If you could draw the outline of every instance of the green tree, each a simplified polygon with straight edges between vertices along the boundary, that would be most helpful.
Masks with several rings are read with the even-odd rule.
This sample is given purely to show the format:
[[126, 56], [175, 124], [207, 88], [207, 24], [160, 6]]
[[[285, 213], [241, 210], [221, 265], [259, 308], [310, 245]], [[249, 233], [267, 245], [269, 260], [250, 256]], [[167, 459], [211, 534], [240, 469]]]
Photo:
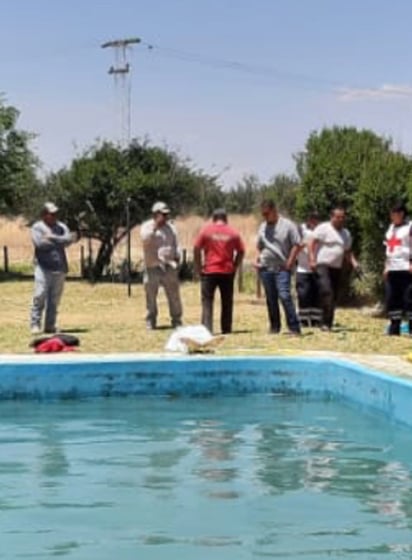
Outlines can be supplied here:
[[296, 199], [299, 186], [299, 182], [296, 177], [292, 177], [284, 174], [279, 174], [270, 179], [268, 183], [261, 183], [256, 175], [245, 175], [235, 188], [226, 193], [226, 207], [229, 212], [244, 214], [248, 214], [256, 211], [263, 199], [271, 198], [275, 201], [278, 207], [285, 215], [294, 216], [296, 212]]
[[240, 214], [248, 214], [253, 212], [258, 202], [262, 187], [256, 175], [246, 175], [238, 182], [235, 188], [225, 193], [225, 202], [224, 204], [228, 212]]
[[296, 218], [296, 210], [297, 198], [300, 186], [299, 180], [295, 177], [283, 174], [277, 174], [267, 184], [262, 186], [260, 197], [262, 199], [273, 199], [279, 209], [283, 214], [292, 218]]
[[408, 187], [410, 183], [412, 170], [412, 163], [410, 158], [398, 152], [387, 151], [385, 152], [372, 154], [361, 175], [359, 187], [355, 200], [354, 211], [360, 227], [361, 239], [360, 244], [362, 259], [367, 268], [372, 274], [374, 294], [382, 294], [382, 273], [384, 265], [384, 257], [385, 253], [383, 243], [385, 232], [389, 224], [389, 212], [392, 205], [399, 200], [407, 200]]
[[312, 132], [307, 141], [304, 150], [295, 157], [297, 173], [301, 183], [297, 198], [297, 211], [300, 218], [304, 219], [310, 211], [316, 209], [326, 219], [333, 206], [341, 205], [346, 208], [348, 215], [348, 226], [354, 237], [356, 250], [360, 239], [360, 227], [357, 215], [353, 211], [355, 200], [361, 181], [361, 177], [367, 175], [370, 162], [379, 158], [390, 151], [391, 140], [385, 139], [368, 130], [358, 130], [353, 127], [336, 127], [326, 128], [318, 132]]
[[372, 294], [381, 297], [383, 290], [382, 276], [384, 256], [383, 238], [389, 222], [389, 209], [396, 200], [409, 198], [412, 203], [412, 166], [411, 159], [403, 154], [393, 151], [391, 139], [383, 138], [368, 130], [358, 130], [352, 127], [335, 127], [311, 134], [302, 153], [296, 157], [297, 171], [301, 181], [301, 188], [298, 192], [297, 203], [298, 213], [302, 219], [311, 209], [316, 209], [326, 218], [331, 208], [336, 205], [343, 205], [348, 213], [348, 226], [354, 238], [354, 250], [361, 253], [361, 259], [370, 278], [369, 288]]
[[100, 278], [110, 261], [114, 249], [127, 233], [126, 220], [126, 206], [130, 208], [130, 228], [134, 227], [150, 215], [151, 206], [155, 200], [164, 200], [176, 215], [197, 208], [207, 200], [209, 191], [216, 194], [219, 190], [214, 178], [192, 169], [187, 162], [182, 162], [175, 153], [159, 147], [134, 141], [125, 149], [108, 142], [93, 147], [72, 162], [70, 166], [48, 177], [45, 187], [48, 197], [54, 199], [62, 210], [62, 216], [72, 228], [80, 227], [86, 235], [99, 241], [100, 245], [92, 271], [92, 277], [95, 281]]
[[5, 104], [0, 97], [0, 214], [15, 214], [21, 212], [26, 207], [31, 196], [33, 187], [37, 184], [36, 174], [37, 160], [30, 148], [30, 142], [33, 138], [32, 134], [17, 128], [19, 113], [15, 107]]

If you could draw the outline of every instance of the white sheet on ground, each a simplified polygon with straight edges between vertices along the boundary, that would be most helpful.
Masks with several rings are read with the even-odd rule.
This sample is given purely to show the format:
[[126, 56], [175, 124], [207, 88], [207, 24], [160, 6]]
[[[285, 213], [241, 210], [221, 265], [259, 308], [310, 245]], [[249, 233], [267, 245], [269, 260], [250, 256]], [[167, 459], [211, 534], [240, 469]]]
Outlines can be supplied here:
[[170, 336], [165, 346], [165, 350], [171, 352], [189, 353], [196, 352], [212, 352], [215, 347], [223, 341], [224, 337], [222, 336], [213, 336], [205, 326], [201, 325], [178, 327]]

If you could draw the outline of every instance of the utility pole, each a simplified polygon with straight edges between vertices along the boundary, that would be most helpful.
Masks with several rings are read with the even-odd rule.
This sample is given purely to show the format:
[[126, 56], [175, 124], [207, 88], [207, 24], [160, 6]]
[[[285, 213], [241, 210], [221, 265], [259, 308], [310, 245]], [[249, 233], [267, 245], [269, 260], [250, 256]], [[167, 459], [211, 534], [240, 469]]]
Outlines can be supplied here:
[[108, 73], [113, 76], [116, 90], [116, 94], [120, 103], [120, 136], [123, 147], [128, 146], [131, 139], [131, 88], [132, 84], [131, 75], [131, 65], [129, 61], [129, 54], [131, 53], [133, 46], [141, 42], [141, 38], [136, 37], [127, 38], [109, 41], [102, 44], [101, 49], [112, 48], [115, 56], [115, 63], [109, 68]]
[[127, 239], [127, 291], [128, 297], [131, 297], [131, 241], [131, 237], [130, 214], [130, 205], [131, 199], [129, 196], [126, 201], [126, 217]]
[[[122, 148], [125, 148], [129, 146], [131, 138], [131, 88], [132, 84], [131, 75], [131, 65], [128, 58], [132, 51], [133, 46], [140, 43], [141, 39], [137, 37], [133, 37], [109, 41], [102, 44], [101, 48], [105, 49], [109, 48], [113, 49], [115, 57], [115, 64], [111, 66], [108, 71], [109, 75], [113, 76], [115, 85], [117, 99], [120, 107], [120, 136]], [[127, 254], [127, 291], [129, 298], [131, 295], [131, 247], [130, 214], [130, 204], [131, 200], [128, 196], [126, 203]]]

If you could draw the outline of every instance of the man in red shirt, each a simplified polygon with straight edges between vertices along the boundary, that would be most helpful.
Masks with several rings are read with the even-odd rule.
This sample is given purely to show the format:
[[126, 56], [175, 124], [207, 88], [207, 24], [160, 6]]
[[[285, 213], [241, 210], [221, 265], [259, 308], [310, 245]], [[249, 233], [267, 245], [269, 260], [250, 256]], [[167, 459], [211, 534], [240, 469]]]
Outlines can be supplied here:
[[194, 246], [194, 259], [195, 273], [201, 277], [202, 324], [208, 328], [213, 333], [213, 306], [215, 290], [219, 288], [221, 300], [221, 331], [225, 334], [232, 331], [234, 279], [236, 271], [241, 263], [245, 252], [244, 244], [238, 232], [227, 224], [227, 215], [225, 209], [216, 209], [212, 216], [212, 222], [205, 225], [197, 236]]

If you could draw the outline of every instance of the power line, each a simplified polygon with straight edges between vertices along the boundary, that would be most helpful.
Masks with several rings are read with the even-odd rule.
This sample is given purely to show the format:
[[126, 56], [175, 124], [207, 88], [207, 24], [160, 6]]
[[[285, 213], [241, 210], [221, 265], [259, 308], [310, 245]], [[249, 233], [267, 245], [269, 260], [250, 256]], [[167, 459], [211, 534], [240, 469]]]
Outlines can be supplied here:
[[310, 87], [323, 86], [336, 88], [343, 87], [342, 83], [332, 80], [285, 70], [275, 67], [249, 63], [221, 58], [211, 57], [197, 53], [158, 45], [142, 41], [142, 45], [147, 47], [151, 51], [163, 56], [168, 57], [187, 62], [196, 63], [218, 70], [229, 70], [241, 73], [246, 73], [253, 76], [274, 79], [277, 81], [288, 81], [300, 86], [305, 85]]

